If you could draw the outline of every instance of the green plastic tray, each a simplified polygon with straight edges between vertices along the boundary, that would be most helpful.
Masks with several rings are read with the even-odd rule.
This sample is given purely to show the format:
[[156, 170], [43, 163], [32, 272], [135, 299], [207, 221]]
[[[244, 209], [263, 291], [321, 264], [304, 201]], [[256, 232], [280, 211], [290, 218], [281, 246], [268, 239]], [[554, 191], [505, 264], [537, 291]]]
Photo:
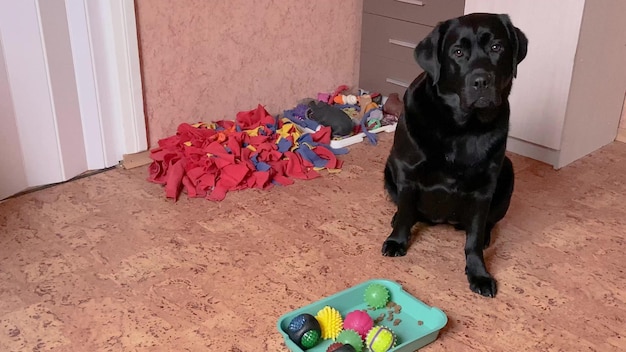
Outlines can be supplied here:
[[[319, 310], [326, 306], [330, 306], [338, 310], [344, 318], [350, 311], [367, 309], [367, 311], [374, 320], [385, 312], [385, 319], [377, 324], [388, 327], [395, 332], [398, 340], [396, 347], [390, 350], [394, 352], [412, 352], [434, 341], [438, 337], [439, 331], [447, 324], [447, 316], [438, 308], [429, 306], [403, 290], [400, 284], [393, 281], [381, 279], [374, 279], [362, 283], [298, 309], [287, 313], [280, 317], [277, 323], [277, 327], [290, 351], [297, 352], [304, 351], [289, 339], [286, 329], [292, 319], [299, 314], [306, 313], [315, 316]], [[372, 283], [377, 283], [386, 287], [390, 292], [390, 301], [402, 306], [401, 312], [394, 315], [394, 321], [397, 317], [402, 320], [398, 325], [394, 326], [392, 321], [387, 320], [389, 310], [385, 307], [375, 310], [368, 309], [363, 299], [365, 290]], [[327, 348], [333, 341], [329, 340], [324, 340], [314, 347], [305, 351], [314, 352], [325, 352]], [[364, 347], [364, 351], [368, 350]]]

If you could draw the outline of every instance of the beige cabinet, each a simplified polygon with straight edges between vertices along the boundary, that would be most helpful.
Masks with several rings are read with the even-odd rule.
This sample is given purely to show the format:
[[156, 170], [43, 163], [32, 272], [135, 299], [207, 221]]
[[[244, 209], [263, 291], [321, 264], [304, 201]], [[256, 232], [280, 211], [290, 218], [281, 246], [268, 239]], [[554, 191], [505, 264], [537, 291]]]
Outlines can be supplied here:
[[564, 0], [554, 1], [532, 0], [527, 1], [511, 0], [465, 0], [465, 13], [480, 12], [508, 13], [515, 25], [525, 32], [529, 40], [528, 55], [518, 68], [518, 77], [514, 82], [510, 98], [512, 114], [508, 150], [540, 160], [560, 168], [582, 157], [615, 140], [617, 134], [626, 88], [626, 22], [622, 18], [626, 11], [626, 0]]
[[394, 92], [403, 95], [406, 88], [422, 70], [413, 59], [413, 51], [418, 42], [431, 32], [434, 27], [438, 22], [451, 18], [461, 16], [464, 9], [464, 0], [364, 0], [360, 63], [359, 88], [387, 95]]

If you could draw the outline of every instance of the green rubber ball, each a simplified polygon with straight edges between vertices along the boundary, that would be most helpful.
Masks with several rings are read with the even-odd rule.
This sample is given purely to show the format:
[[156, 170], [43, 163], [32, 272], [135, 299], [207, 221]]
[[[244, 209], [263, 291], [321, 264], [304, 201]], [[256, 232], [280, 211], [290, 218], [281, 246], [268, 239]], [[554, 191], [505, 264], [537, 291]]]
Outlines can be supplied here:
[[357, 352], [361, 352], [363, 349], [363, 341], [360, 335], [356, 331], [348, 329], [349, 330], [344, 330], [340, 332], [336, 339], [336, 342], [342, 343], [347, 345], [351, 345]]
[[300, 343], [305, 349], [313, 348], [312, 347], [316, 346], [319, 341], [320, 337], [320, 332], [316, 330], [310, 330], [305, 333], [304, 333], [301, 338]]
[[378, 309], [384, 307], [388, 302], [390, 297], [389, 294], [389, 290], [384, 286], [380, 284], [374, 283], [368, 286], [365, 291], [364, 296], [364, 300], [366, 304], [370, 307]]

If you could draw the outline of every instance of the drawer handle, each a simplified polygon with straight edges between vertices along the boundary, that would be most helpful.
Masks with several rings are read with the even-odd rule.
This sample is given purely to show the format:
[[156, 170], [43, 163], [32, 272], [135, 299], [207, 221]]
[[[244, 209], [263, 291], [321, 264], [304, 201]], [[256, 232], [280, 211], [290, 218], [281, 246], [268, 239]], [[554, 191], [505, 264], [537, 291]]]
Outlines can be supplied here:
[[396, 1], [408, 4], [420, 6], [424, 6], [425, 5], [423, 1], [415, 0], [396, 0]]
[[390, 39], [387, 41], [391, 44], [392, 44], [408, 48], [415, 49], [417, 45], [417, 44], [409, 42], [394, 39]]
[[386, 78], [386, 82], [392, 84], [406, 88], [410, 87], [409, 86], [409, 84], [399, 80], [388, 78]]

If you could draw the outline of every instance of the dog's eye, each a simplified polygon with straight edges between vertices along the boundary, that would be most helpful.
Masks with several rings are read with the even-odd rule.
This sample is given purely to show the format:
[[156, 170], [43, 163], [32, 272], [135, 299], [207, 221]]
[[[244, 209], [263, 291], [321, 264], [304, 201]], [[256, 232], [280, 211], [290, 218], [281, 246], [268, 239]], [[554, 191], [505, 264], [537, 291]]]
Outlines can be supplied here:
[[462, 50], [461, 49], [458, 49], [454, 50], [454, 55], [457, 57], [462, 57], [464, 54]]
[[499, 52], [502, 48], [503, 47], [499, 44], [495, 44], [491, 45], [491, 51], [494, 52]]

